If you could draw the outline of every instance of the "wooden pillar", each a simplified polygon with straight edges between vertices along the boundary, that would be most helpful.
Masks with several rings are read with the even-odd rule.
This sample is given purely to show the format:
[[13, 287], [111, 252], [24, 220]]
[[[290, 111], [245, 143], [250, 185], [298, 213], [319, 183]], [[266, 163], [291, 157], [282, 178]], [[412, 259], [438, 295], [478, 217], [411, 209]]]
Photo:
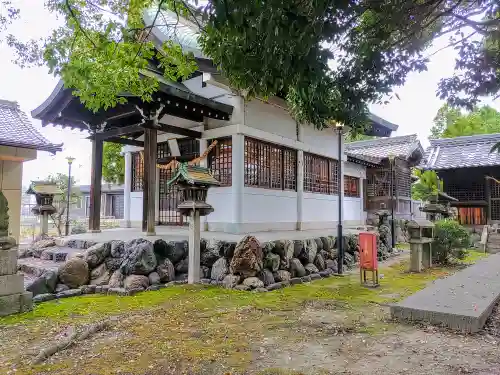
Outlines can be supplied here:
[[485, 193], [487, 202], [486, 215], [486, 223], [491, 225], [491, 182], [489, 179], [485, 178]]
[[89, 232], [95, 233], [100, 232], [100, 222], [101, 200], [101, 187], [102, 173], [103, 151], [103, 141], [97, 138], [97, 139], [92, 140], [92, 154], [91, 177], [89, 219]]
[[156, 173], [157, 151], [157, 129], [145, 128], [144, 137], [144, 156], [143, 207], [143, 211], [142, 230], [148, 235], [155, 235], [155, 222], [156, 200]]

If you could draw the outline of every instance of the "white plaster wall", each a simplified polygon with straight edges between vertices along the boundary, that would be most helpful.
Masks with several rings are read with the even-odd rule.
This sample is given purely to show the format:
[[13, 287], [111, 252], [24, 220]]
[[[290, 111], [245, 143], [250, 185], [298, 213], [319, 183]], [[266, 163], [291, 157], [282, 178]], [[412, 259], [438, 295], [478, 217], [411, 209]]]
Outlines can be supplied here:
[[295, 140], [297, 139], [296, 122], [288, 113], [285, 109], [279, 107], [256, 99], [250, 101], [246, 101], [244, 110], [245, 116], [245, 125], [254, 128]]
[[249, 187], [245, 187], [243, 195], [243, 223], [252, 224], [248, 227], [255, 231], [286, 230], [295, 230], [297, 222], [297, 192], [265, 189]]
[[228, 223], [232, 222], [232, 211], [231, 207], [232, 197], [232, 191], [231, 187], [213, 187], [208, 190], [207, 198], [207, 202], [214, 208], [214, 212], [213, 212], [206, 217], [205, 221], [209, 223]]

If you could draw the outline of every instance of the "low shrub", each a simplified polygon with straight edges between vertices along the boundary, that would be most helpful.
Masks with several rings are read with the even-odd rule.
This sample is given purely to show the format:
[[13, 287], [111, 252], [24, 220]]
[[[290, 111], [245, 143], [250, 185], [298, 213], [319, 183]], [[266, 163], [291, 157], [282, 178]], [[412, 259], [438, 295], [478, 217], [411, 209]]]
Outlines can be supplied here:
[[470, 243], [470, 235], [466, 228], [459, 224], [457, 221], [449, 219], [444, 219], [435, 222], [435, 236], [432, 254], [433, 256], [433, 262], [441, 264], [447, 264], [456, 260], [461, 260], [465, 258], [467, 249]]

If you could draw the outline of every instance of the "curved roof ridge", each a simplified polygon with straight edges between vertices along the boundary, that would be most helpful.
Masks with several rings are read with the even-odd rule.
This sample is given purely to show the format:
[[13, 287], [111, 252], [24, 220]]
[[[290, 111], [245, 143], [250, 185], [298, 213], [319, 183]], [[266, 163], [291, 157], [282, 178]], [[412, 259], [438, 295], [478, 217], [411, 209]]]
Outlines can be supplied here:
[[361, 148], [378, 146], [383, 145], [390, 145], [403, 143], [408, 142], [413, 142], [418, 141], [417, 134], [412, 134], [408, 135], [404, 135], [400, 136], [379, 138], [359, 141], [345, 143], [345, 149], [354, 149]]
[[451, 138], [429, 139], [431, 146], [453, 146], [463, 144], [467, 144], [471, 142], [477, 143], [480, 142], [491, 142], [500, 141], [500, 133], [494, 133], [490, 134], [481, 134], [477, 135], [465, 136]]

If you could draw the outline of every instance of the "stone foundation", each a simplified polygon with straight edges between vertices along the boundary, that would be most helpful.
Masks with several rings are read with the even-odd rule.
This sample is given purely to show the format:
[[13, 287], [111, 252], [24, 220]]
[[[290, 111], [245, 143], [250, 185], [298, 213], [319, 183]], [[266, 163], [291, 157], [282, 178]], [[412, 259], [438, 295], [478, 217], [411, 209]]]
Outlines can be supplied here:
[[5, 250], [0, 249], [0, 316], [4, 316], [17, 313], [28, 311], [32, 309], [32, 293], [24, 291], [24, 280], [23, 275], [17, 273], [17, 247], [9, 249]]

